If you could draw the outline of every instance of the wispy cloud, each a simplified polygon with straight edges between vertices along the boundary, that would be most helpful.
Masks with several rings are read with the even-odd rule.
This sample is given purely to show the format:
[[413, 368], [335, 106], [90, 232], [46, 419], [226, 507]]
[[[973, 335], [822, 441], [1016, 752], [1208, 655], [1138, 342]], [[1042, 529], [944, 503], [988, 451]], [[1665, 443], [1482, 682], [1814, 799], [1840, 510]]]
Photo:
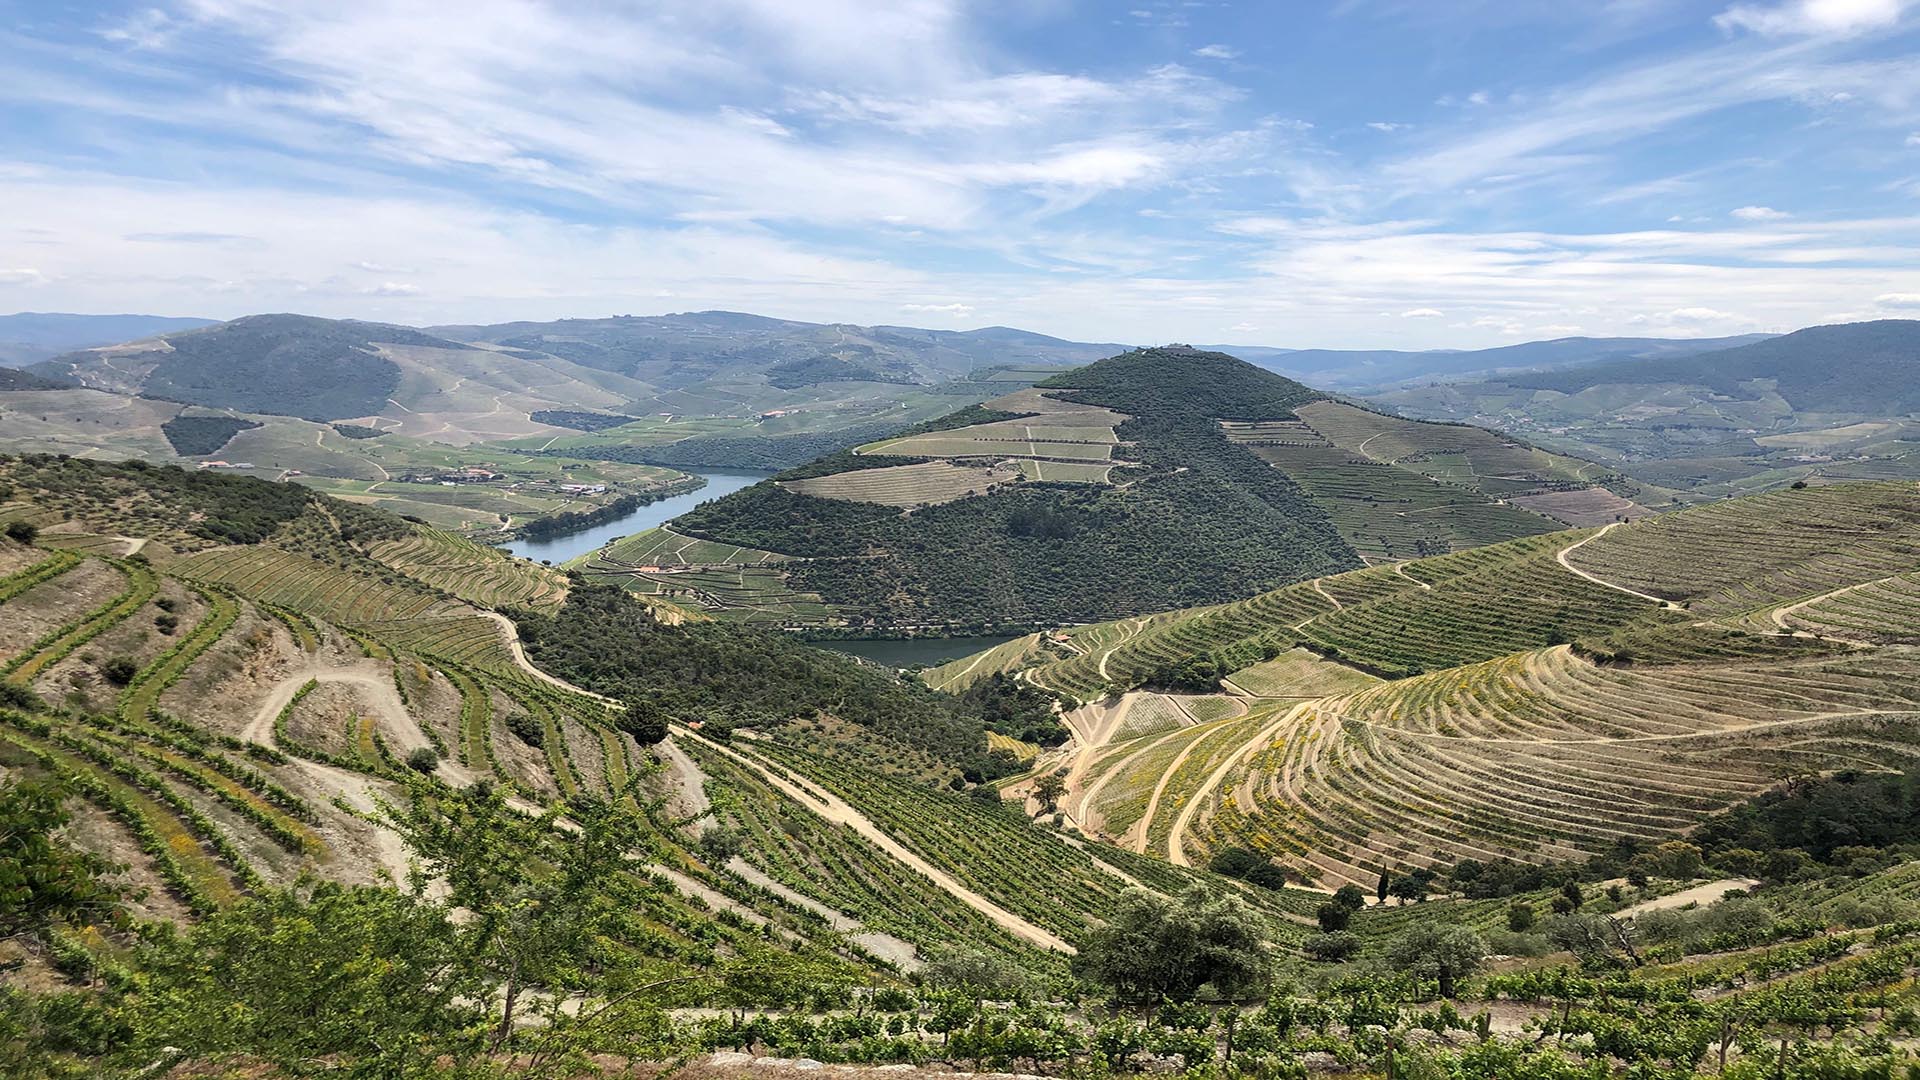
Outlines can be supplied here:
[[[1908, 4], [1853, 0], [1521, 5], [1466, 0], [1445, 10], [1411, 0], [1346, 0], [1332, 13], [1149, 0], [1103, 17], [1098, 35], [1064, 22], [1067, 5], [990, 9], [962, 0], [715, 0], [697, 5], [574, 5], [551, 0], [480, 0], [455, 8], [366, 0], [139, 0], [137, 7], [0, 29], [0, 106], [19, 119], [0, 158], [0, 250], [18, 253], [0, 277], [0, 303], [232, 314], [278, 308], [423, 322], [715, 305], [822, 319], [993, 320], [1099, 339], [1204, 340], [1261, 333], [1279, 344], [1450, 344], [1575, 332], [1710, 332], [1901, 306], [1874, 299], [1920, 294], [1912, 140], [1920, 128], [1920, 66]], [[1396, 60], [1440, 37], [1442, 59], [1423, 69]], [[1365, 93], [1301, 94], [1336, 77]], [[1749, 130], [1789, 132], [1755, 152]], [[1517, 49], [1541, 54], [1539, 64], [1502, 64]], [[1261, 63], [1234, 62], [1256, 40]]]
[[1733, 5], [1715, 17], [1715, 24], [1726, 30], [1743, 30], [1768, 35], [1849, 35], [1890, 27], [1898, 22], [1910, 0], [1788, 0], [1772, 5], [1742, 3]]

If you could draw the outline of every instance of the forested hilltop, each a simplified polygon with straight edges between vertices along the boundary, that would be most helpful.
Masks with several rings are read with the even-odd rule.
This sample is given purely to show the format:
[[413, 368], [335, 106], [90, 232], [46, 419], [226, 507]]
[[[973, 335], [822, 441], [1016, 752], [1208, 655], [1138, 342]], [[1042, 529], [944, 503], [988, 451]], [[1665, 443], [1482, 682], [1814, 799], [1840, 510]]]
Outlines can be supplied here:
[[[1171, 347], [1125, 354], [1040, 383], [1037, 390], [992, 402], [985, 422], [861, 447], [856, 455], [880, 454], [891, 468], [868, 468], [857, 457], [823, 479], [879, 485], [927, 460], [941, 464], [964, 486], [911, 505], [812, 494], [824, 487], [820, 469], [797, 470], [699, 508], [673, 524], [683, 534], [797, 557], [787, 581], [861, 622], [907, 626], [932, 624], [1011, 625], [1097, 618], [1208, 601], [1358, 565], [1358, 557], [1298, 485], [1225, 437], [1219, 419], [1285, 420], [1293, 406], [1320, 397], [1306, 387], [1222, 355]], [[971, 482], [984, 484], [979, 491], [948, 499]], [[992, 463], [1006, 455], [1012, 468]]]
[[[1171, 345], [1117, 355], [878, 441], [827, 456], [695, 510], [672, 523], [671, 536], [618, 547], [582, 567], [644, 591], [685, 598], [681, 583], [707, 581], [692, 596], [724, 614], [787, 625], [841, 622], [876, 628], [1019, 628], [1129, 616], [1239, 597], [1322, 574], [1646, 514], [1619, 474], [1479, 428], [1407, 421], [1359, 408], [1224, 354]], [[676, 578], [657, 559], [698, 541], [697, 572]]]

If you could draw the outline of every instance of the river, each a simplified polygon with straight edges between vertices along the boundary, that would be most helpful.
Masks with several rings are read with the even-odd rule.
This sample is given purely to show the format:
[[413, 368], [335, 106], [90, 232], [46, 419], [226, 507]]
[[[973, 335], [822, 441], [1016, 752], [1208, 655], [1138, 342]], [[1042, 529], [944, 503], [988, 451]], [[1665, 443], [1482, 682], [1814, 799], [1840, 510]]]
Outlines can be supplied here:
[[575, 533], [540, 541], [519, 539], [499, 545], [514, 554], [535, 561], [545, 560], [557, 565], [575, 557], [593, 552], [612, 540], [661, 525], [703, 503], [742, 489], [767, 478], [767, 473], [713, 470], [684, 470], [706, 479], [707, 483], [697, 490], [669, 497], [644, 506], [621, 518]]

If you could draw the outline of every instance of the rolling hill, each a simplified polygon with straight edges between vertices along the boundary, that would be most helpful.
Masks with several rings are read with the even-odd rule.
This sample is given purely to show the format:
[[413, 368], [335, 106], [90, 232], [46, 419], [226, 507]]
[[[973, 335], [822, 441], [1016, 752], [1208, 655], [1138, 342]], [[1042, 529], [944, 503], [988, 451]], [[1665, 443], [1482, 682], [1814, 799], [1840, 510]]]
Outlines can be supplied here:
[[[1105, 618], [1240, 596], [1336, 568], [1452, 550], [1552, 530], [1577, 521], [1612, 521], [1645, 513], [1630, 497], [1599, 486], [1607, 471], [1471, 427], [1417, 423], [1366, 411], [1226, 355], [1179, 346], [1123, 353], [897, 435], [830, 456], [699, 508], [672, 524], [679, 543], [650, 538], [636, 551], [617, 546], [581, 566], [653, 595], [690, 595], [705, 606], [793, 624], [839, 620], [894, 627], [1030, 625]], [[721, 573], [735, 576], [731, 589], [710, 588]], [[657, 552], [699, 552], [661, 560]]]
[[1793, 775], [1911, 768], [1920, 758], [1920, 701], [1912, 693], [1920, 621], [1920, 497], [1912, 485], [1859, 482], [1781, 491], [1589, 530], [1524, 538], [1460, 553], [1340, 574], [1224, 604], [1036, 635], [926, 673], [928, 684], [957, 690], [999, 671], [1083, 703], [1068, 719], [1077, 739], [1035, 769], [1069, 769], [1064, 808], [1089, 833], [1179, 862], [1203, 862], [1229, 846], [1254, 851], [1303, 880], [1371, 886], [1381, 868], [1445, 867], [1462, 860], [1540, 862], [1587, 858], [1624, 842], [1648, 847], [1680, 837], [1708, 817]]
[[1565, 338], [1474, 350], [1388, 350], [1282, 349], [1254, 346], [1209, 346], [1310, 384], [1354, 391], [1363, 391], [1419, 381], [1481, 377], [1500, 372], [1572, 368], [1617, 362], [1682, 357], [1762, 341], [1771, 335], [1756, 334], [1722, 338], [1692, 339], [1631, 338]]
[[117, 345], [76, 350], [35, 365], [35, 372], [97, 390], [251, 413], [344, 422], [454, 445], [488, 442], [638, 464], [783, 468], [1031, 383], [1059, 369], [1109, 354], [1116, 346], [1085, 345], [1002, 328], [961, 332], [803, 323], [723, 312], [422, 329], [297, 315], [262, 315]]
[[210, 325], [214, 320], [143, 315], [95, 315], [60, 313], [23, 312], [0, 316], [0, 366], [24, 366], [42, 361], [73, 350], [108, 345]]
[[1811, 477], [1866, 479], [1920, 476], [1913, 414], [1920, 408], [1920, 321], [1888, 320], [1810, 328], [1741, 346], [1695, 354], [1619, 360], [1550, 371], [1511, 373], [1484, 380], [1399, 389], [1370, 396], [1373, 403], [1414, 417], [1462, 421], [1493, 426], [1570, 453], [1603, 461], [1647, 483], [1704, 498], [1768, 489]]
[[[0, 457], [0, 804], [14, 814], [64, 812], [7, 860], [62, 858], [63, 879], [27, 878], [28, 922], [6, 942], [4, 1061], [35, 1077], [147, 1070], [157, 1076], [404, 1068], [425, 1077], [472, 1060], [491, 1075], [585, 1075], [673, 1059], [713, 1076], [811, 1072], [808, 1062], [1150, 1076], [1231, 1057], [1238, 1075], [1300, 1075], [1310, 1067], [1411, 1075], [1684, 1075], [1722, 1037], [1738, 1075], [1774, 1075], [1770, 1053], [1814, 1063], [1810, 1075], [1890, 1075], [1916, 951], [1913, 782], [1888, 770], [1912, 764], [1920, 500], [1909, 485], [1832, 485], [1316, 579], [1237, 604], [1107, 624], [1021, 646], [1051, 656], [1011, 681], [977, 678], [990, 654], [927, 680], [978, 684], [957, 696], [748, 627], [663, 623], [632, 597], [291, 485], [127, 463]], [[1074, 669], [1106, 685], [1151, 652], [1173, 659], [1279, 626], [1399, 675], [1385, 680], [1304, 648], [1236, 667], [1212, 693], [1131, 693], [1065, 714], [1075, 739], [994, 785], [976, 770], [1012, 768], [1001, 723]], [[1088, 378], [1078, 391], [1160, 414], [1190, 406], [1249, 422], [1315, 407], [1314, 395], [1228, 369], [1211, 395]], [[1265, 1007], [1218, 1010], [1192, 980], [1141, 989], [1140, 949], [1191, 933], [1235, 955], [1239, 992]], [[1061, 815], [1021, 795], [1064, 765]], [[1073, 428], [1089, 433], [1108, 405], [1058, 399]], [[1339, 897], [1275, 883], [1276, 874], [1362, 886]], [[1847, 1027], [1844, 1040], [1790, 1041], [1814, 1024]], [[533, 1071], [558, 1045], [561, 1072]]]

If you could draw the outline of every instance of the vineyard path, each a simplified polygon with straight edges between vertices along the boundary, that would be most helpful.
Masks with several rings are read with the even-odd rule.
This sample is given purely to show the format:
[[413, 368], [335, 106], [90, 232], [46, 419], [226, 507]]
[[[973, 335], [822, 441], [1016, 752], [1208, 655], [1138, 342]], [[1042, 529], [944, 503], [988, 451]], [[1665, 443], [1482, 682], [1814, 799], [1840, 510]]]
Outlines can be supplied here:
[[794, 780], [759, 759], [728, 746], [707, 739], [702, 744], [758, 774], [767, 783], [831, 822], [846, 825], [881, 849], [1012, 934], [1041, 948], [1072, 954], [1077, 951], [1065, 940], [992, 902], [919, 856], [873, 823], [870, 819], [833, 793]]
[[1280, 731], [1295, 721], [1311, 703], [1302, 703], [1292, 707], [1230, 754], [1202, 781], [1195, 794], [1185, 805], [1176, 819], [1169, 834], [1167, 857], [1176, 866], [1190, 866], [1184, 850], [1184, 837], [1208, 795], [1225, 782], [1228, 773], [1256, 750], [1270, 744]]
[[1653, 602], [1667, 609], [1679, 609], [1680, 604], [1606, 580], [1573, 565], [1568, 557], [1572, 552], [1592, 541], [1602, 538], [1622, 523], [1612, 522], [1602, 527], [1599, 531], [1569, 545], [1557, 553], [1556, 560], [1564, 568], [1575, 575], [1610, 589]]

